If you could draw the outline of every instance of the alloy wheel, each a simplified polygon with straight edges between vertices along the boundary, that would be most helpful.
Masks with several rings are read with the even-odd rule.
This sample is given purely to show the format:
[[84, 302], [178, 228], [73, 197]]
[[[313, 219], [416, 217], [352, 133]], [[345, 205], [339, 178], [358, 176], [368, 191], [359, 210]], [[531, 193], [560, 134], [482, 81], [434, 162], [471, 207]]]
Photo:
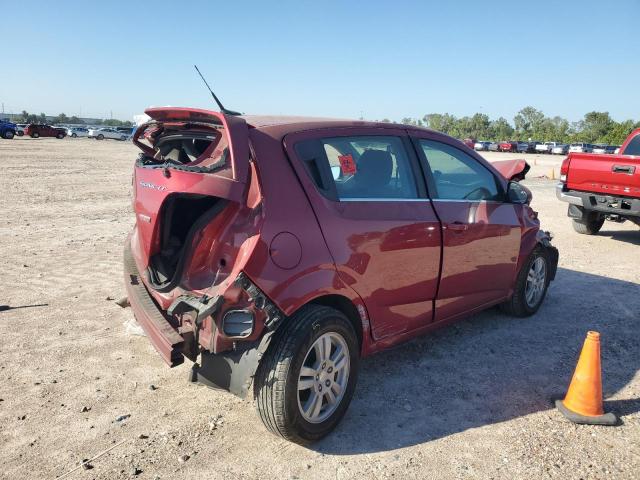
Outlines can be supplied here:
[[537, 257], [532, 264], [528, 273], [525, 289], [525, 298], [528, 306], [531, 308], [535, 307], [540, 301], [544, 293], [546, 282], [547, 269], [545, 260], [541, 257]]
[[321, 423], [331, 416], [340, 404], [347, 387], [350, 369], [350, 355], [346, 341], [339, 333], [329, 332], [320, 336], [308, 350], [299, 373], [297, 391], [299, 411], [305, 420], [311, 423]]

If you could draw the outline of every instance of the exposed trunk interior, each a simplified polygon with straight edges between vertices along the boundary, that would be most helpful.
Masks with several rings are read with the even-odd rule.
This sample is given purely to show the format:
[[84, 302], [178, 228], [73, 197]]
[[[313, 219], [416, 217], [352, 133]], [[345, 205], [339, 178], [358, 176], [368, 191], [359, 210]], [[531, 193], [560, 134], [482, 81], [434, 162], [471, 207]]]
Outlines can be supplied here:
[[149, 279], [154, 288], [160, 291], [168, 291], [175, 286], [181, 275], [182, 268], [188, 251], [186, 247], [190, 244], [194, 234], [210, 222], [221, 212], [227, 202], [223, 199], [204, 195], [182, 194], [171, 195], [164, 201], [160, 214], [160, 228], [159, 235], [160, 247], [159, 252], [151, 257], [149, 263]]

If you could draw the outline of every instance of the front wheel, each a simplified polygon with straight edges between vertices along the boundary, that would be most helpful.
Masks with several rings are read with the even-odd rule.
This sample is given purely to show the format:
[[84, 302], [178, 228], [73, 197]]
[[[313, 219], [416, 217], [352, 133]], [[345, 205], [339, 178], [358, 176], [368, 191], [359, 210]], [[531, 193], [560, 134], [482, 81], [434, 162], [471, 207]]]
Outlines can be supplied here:
[[58, 139], [62, 139], [64, 138], [64, 134], [60, 133], [56, 135], [57, 140]]
[[604, 217], [597, 218], [589, 220], [582, 222], [572, 219], [572, 224], [575, 231], [581, 234], [592, 235], [597, 234], [600, 230], [604, 223], [605, 219]]
[[4, 134], [4, 138], [7, 139], [13, 139], [14, 135], [14, 132], [11, 130], [7, 130]]
[[23, 137], [24, 133], [23, 131], [19, 131], [18, 130], [17, 135], [21, 137], [22, 135]]
[[286, 326], [279, 331], [261, 362], [255, 380], [254, 392], [259, 416], [266, 427], [273, 433], [286, 439], [303, 445], [319, 440], [334, 429], [345, 413], [352, 398], [357, 380], [359, 360], [359, 343], [353, 327], [344, 314], [332, 308], [316, 305], [305, 306], [290, 318]]
[[71, 137], [73, 138], [77, 138], [77, 134], [76, 133], [72, 133]]
[[103, 140], [105, 138], [103, 134], [99, 134], [96, 138], [98, 140]]
[[39, 133], [37, 132], [35, 132], [31, 134], [31, 137], [34, 138], [39, 138]]
[[543, 246], [538, 245], [533, 251], [521, 269], [517, 277], [512, 297], [500, 306], [503, 311], [510, 315], [518, 317], [525, 317], [530, 316], [536, 313], [545, 298], [550, 279], [551, 266], [549, 257], [546, 250]]

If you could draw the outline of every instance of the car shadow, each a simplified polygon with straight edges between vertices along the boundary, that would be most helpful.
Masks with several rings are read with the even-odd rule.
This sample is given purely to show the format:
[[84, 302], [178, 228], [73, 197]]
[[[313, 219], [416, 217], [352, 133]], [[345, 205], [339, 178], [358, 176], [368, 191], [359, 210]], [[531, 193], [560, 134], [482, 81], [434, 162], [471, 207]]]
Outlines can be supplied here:
[[[391, 450], [426, 442], [477, 427], [501, 422], [553, 408], [552, 399], [564, 396], [588, 329], [599, 331], [602, 337], [603, 392], [606, 400], [632, 380], [640, 364], [640, 350], [637, 346], [640, 330], [637, 313], [640, 309], [640, 296], [630, 294], [639, 288], [635, 283], [560, 268], [537, 315], [523, 319], [514, 319], [492, 309], [399, 347], [363, 360], [355, 396], [346, 415], [333, 434], [312, 446], [318, 452], [336, 454], [357, 454]], [[605, 408], [624, 416], [640, 410], [640, 398], [606, 401]]]
[[620, 241], [636, 245], [640, 245], [640, 230], [633, 231], [625, 230], [615, 231], [617, 230], [608, 230], [604, 231], [602, 230], [597, 234], [600, 236], [605, 236], [617, 241]]

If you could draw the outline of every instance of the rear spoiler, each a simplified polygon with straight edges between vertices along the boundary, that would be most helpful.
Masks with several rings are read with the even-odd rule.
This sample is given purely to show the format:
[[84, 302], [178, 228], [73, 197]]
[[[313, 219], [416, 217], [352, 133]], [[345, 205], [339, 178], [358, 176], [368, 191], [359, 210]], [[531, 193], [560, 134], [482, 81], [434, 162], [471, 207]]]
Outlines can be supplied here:
[[503, 160], [490, 163], [497, 170], [509, 181], [519, 181], [523, 180], [530, 169], [530, 165], [524, 159], [519, 159], [515, 160]]
[[202, 109], [179, 107], [158, 107], [145, 109], [145, 114], [152, 118], [151, 120], [137, 128], [133, 137], [133, 143], [149, 156], [155, 156], [154, 149], [140, 141], [140, 137], [146, 132], [148, 128], [163, 125], [198, 124], [225, 129], [228, 136], [233, 179], [238, 183], [247, 183], [249, 168], [249, 150], [248, 127], [244, 119], [240, 117]]

